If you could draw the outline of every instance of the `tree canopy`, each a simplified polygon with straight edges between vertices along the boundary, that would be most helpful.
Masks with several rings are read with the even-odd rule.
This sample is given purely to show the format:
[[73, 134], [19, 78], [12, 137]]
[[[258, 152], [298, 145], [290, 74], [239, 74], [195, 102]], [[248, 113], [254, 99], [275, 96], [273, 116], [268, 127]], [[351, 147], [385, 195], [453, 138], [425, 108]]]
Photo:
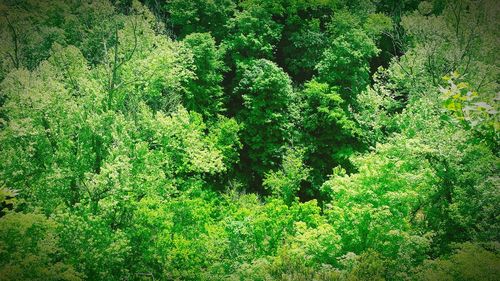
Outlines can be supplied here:
[[500, 275], [499, 84], [500, 63], [498, 58], [499, 6], [494, 0], [356, 0], [208, 0], [95, 0], [13, 1], [0, 1], [0, 280], [254, 280], [498, 280]]

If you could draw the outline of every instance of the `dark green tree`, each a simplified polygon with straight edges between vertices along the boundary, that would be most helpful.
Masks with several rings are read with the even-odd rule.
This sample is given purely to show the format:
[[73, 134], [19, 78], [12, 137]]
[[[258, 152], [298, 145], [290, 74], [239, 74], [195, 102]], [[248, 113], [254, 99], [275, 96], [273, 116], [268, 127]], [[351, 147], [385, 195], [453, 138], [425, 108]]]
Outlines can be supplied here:
[[235, 90], [235, 94], [242, 96], [243, 102], [243, 109], [237, 114], [237, 119], [244, 124], [241, 136], [244, 146], [242, 154], [249, 159], [244, 164], [249, 166], [256, 176], [260, 177], [267, 171], [278, 166], [285, 147], [290, 141], [291, 114], [290, 107], [293, 97], [293, 92], [290, 79], [286, 73], [274, 63], [264, 59], [252, 61], [248, 64], [242, 66], [240, 70], [241, 74], [241, 78]]

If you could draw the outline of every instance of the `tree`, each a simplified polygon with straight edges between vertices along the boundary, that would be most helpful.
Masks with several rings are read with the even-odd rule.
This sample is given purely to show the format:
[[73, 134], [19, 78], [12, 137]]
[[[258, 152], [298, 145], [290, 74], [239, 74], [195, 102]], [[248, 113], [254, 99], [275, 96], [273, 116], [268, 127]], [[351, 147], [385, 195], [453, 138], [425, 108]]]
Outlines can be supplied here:
[[192, 33], [200, 33], [209, 32], [220, 42], [227, 34], [226, 24], [233, 16], [236, 11], [236, 3], [232, 0], [222, 0], [206, 1], [202, 0], [196, 1], [167, 0], [163, 1], [145, 1], [153, 4], [153, 2], [160, 3], [160, 13], [166, 13], [165, 20], [169, 26], [171, 25], [176, 33], [181, 39]]
[[298, 199], [297, 194], [301, 186], [302, 181], [308, 180], [309, 169], [302, 164], [303, 151], [293, 149], [289, 149], [285, 155], [281, 165], [281, 169], [275, 172], [266, 173], [263, 183], [264, 187], [270, 188], [272, 194], [278, 198], [282, 198], [285, 203], [290, 204]]
[[[357, 139], [360, 133], [359, 128], [351, 116], [346, 102], [339, 93], [337, 88], [331, 87], [327, 84], [313, 80], [305, 84], [301, 96], [303, 100], [303, 104], [301, 110], [302, 119], [301, 144], [306, 148], [306, 152], [304, 156], [307, 164], [313, 167], [312, 176], [312, 181], [316, 188], [320, 185], [335, 166], [341, 164], [345, 166], [349, 165], [349, 158], [359, 146]], [[311, 190], [308, 192], [315, 192]]]
[[193, 64], [195, 68], [194, 72], [197, 77], [188, 84], [188, 95], [185, 99], [184, 104], [188, 110], [192, 110], [201, 113], [207, 119], [213, 119], [224, 110], [223, 103], [223, 90], [221, 85], [223, 77], [222, 72], [224, 65], [222, 61], [222, 51], [216, 47], [214, 39], [207, 33], [195, 33], [187, 36], [183, 41], [193, 54]]
[[[475, 142], [473, 134], [449, 122], [442, 118], [442, 107], [436, 93], [411, 104], [402, 115], [399, 122], [402, 133], [392, 135], [385, 144], [379, 144], [373, 152], [353, 160], [358, 172], [348, 175], [338, 172], [322, 187], [332, 198], [330, 213], [333, 221], [343, 221], [337, 230], [341, 237], [347, 239], [346, 250], [357, 252], [367, 248], [371, 248], [388, 257], [397, 258], [399, 265], [408, 268], [414, 260], [423, 260], [427, 253], [438, 255], [449, 251], [450, 243], [472, 240], [487, 241], [495, 240], [497, 225], [491, 220], [494, 216], [492, 212], [498, 198], [494, 193], [495, 157], [484, 142]], [[396, 256], [405, 253], [406, 256]]]
[[415, 276], [417, 280], [433, 280], [437, 279], [444, 280], [454, 280], [458, 279], [477, 280], [492, 280], [499, 274], [498, 270], [500, 262], [500, 258], [498, 252], [498, 246], [493, 244], [464, 243], [456, 245], [452, 255], [434, 260], [426, 260], [422, 265], [417, 268]]
[[[0, 272], [3, 280], [63, 280], [72, 281], [83, 280], [85, 276], [76, 271], [74, 267], [67, 261], [61, 262], [65, 255], [64, 251], [60, 246], [60, 238], [58, 234], [58, 223], [51, 218], [49, 218], [37, 212], [24, 213], [9, 210], [4, 213], [0, 219], [0, 252], [1, 250]], [[3, 187], [0, 191], [0, 202], [2, 206], [8, 200], [8, 204], [14, 209], [18, 209], [20, 201], [16, 197], [16, 193]]]
[[256, 8], [237, 13], [227, 24], [229, 32], [228, 36], [224, 39], [222, 44], [226, 50], [229, 60], [228, 65], [233, 66], [248, 62], [252, 60], [261, 59], [273, 60], [276, 50], [277, 43], [281, 37], [282, 26], [273, 21], [272, 15], [265, 10], [257, 7]]
[[248, 159], [245, 164], [249, 165], [251, 170], [255, 172], [258, 177], [261, 177], [266, 171], [279, 165], [281, 156], [288, 141], [290, 136], [290, 126], [291, 124], [289, 108], [293, 98], [293, 92], [290, 79], [286, 73], [273, 63], [267, 60], [260, 59], [243, 66], [241, 70], [241, 78], [235, 90], [235, 94], [243, 96], [243, 108], [236, 117], [244, 124], [241, 136], [244, 147], [243, 152]]
[[340, 12], [334, 16], [329, 26], [330, 40], [330, 47], [324, 51], [322, 59], [316, 66], [319, 81], [327, 83], [333, 86], [338, 86], [343, 98], [350, 102], [355, 98], [355, 96], [365, 89], [369, 82], [370, 69], [369, 68], [369, 60], [374, 56], [378, 54], [379, 50], [376, 46], [375, 43], [361, 27], [358, 18], [346, 12]]

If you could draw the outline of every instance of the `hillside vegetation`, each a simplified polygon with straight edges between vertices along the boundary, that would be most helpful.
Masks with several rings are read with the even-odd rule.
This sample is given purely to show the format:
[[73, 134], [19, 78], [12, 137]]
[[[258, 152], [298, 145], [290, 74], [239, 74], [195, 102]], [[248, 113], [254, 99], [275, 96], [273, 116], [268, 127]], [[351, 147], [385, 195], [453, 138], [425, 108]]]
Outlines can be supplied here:
[[499, 79], [500, 4], [493, 0], [147, 0], [0, 0], [0, 280], [232, 280], [236, 281], [417, 280], [500, 280]]

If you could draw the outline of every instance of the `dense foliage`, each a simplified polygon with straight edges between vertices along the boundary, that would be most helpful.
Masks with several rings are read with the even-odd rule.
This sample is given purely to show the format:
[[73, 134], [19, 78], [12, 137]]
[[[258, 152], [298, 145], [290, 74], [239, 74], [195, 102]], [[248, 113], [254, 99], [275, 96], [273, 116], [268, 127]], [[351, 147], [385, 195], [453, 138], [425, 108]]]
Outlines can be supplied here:
[[500, 36], [499, 5], [493, 0], [355, 0], [154, 0], [96, 1], [64, 0], [2, 0], [0, 6], [0, 280], [421, 280], [500, 280], [500, 259], [499, 100], [500, 66], [497, 49]]

